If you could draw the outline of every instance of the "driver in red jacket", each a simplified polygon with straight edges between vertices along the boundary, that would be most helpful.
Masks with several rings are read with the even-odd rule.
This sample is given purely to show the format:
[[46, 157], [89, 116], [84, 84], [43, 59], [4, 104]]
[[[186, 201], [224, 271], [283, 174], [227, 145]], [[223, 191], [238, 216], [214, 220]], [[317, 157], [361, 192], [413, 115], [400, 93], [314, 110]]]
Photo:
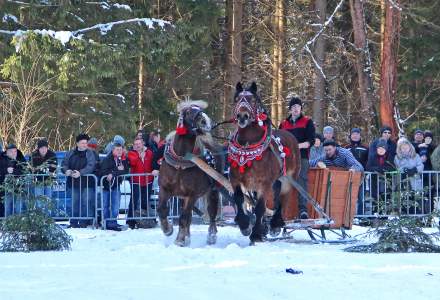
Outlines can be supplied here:
[[[149, 210], [148, 201], [151, 194], [154, 177], [159, 175], [159, 165], [153, 159], [153, 152], [145, 146], [143, 138], [137, 137], [134, 142], [132, 150], [128, 152], [128, 158], [130, 166], [130, 174], [152, 174], [150, 175], [141, 175], [132, 177], [131, 196], [128, 213], [128, 218], [144, 217], [141, 212], [143, 210]], [[132, 230], [136, 227], [136, 220], [130, 219], [126, 222]]]

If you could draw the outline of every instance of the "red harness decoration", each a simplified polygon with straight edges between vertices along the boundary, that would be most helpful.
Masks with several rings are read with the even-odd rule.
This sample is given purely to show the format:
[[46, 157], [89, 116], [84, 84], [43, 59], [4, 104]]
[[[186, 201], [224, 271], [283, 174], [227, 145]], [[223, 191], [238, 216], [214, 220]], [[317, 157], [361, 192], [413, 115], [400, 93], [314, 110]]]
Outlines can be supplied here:
[[280, 153], [280, 155], [282, 162], [282, 172], [284, 176], [286, 173], [286, 157], [292, 154], [289, 148], [285, 146], [282, 146], [278, 137], [271, 136], [268, 132], [267, 125], [263, 126], [265, 131], [262, 139], [258, 142], [249, 146], [243, 146], [238, 143], [237, 139], [238, 131], [235, 134], [233, 138], [230, 142], [228, 146], [228, 161], [232, 168], [238, 168], [240, 173], [243, 174], [245, 171], [245, 169], [251, 167], [254, 160], [258, 161], [262, 159], [262, 155], [267, 149], [273, 140], [275, 143], [276, 147]]

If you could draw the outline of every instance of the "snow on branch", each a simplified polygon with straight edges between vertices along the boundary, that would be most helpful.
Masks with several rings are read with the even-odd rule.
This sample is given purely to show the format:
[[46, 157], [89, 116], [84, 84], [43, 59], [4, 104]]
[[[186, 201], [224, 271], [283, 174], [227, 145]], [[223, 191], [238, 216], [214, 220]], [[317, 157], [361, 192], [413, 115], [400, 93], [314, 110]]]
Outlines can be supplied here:
[[320, 72], [322, 76], [326, 79], [326, 77], [321, 66], [319, 64], [314, 57], [311, 50], [310, 49], [310, 45], [313, 45], [317, 39], [328, 27], [330, 23], [332, 23], [333, 18], [337, 12], [342, 6], [342, 5], [345, 1], [346, 0], [341, 0], [338, 4], [333, 12], [327, 20], [322, 24], [321, 29], [317, 32], [315, 36], [304, 45], [303, 50], [304, 50], [309, 53], [315, 66]]
[[398, 9], [396, 10], [402, 11], [402, 8], [395, 2], [393, 1], [395, 0], [387, 0], [393, 8]]
[[18, 30], [14, 31], [0, 30], [0, 34], [12, 35], [17, 37], [21, 37], [25, 35], [30, 32], [34, 32], [38, 34], [51, 36], [53, 38], [60, 40], [63, 45], [64, 45], [72, 39], [75, 38], [80, 39], [84, 33], [95, 30], [100, 30], [101, 34], [104, 35], [116, 25], [126, 24], [133, 23], [144, 24], [150, 29], [154, 29], [156, 25], [163, 28], [167, 25], [171, 25], [170, 22], [158, 19], [150, 18], [135, 18], [133, 19], [123, 20], [117, 21], [101, 24], [97, 24], [93, 26], [72, 31], [57, 31], [44, 29], [28, 30]]
[[97, 5], [101, 6], [102, 9], [108, 10], [112, 8], [113, 7], [119, 9], [124, 9], [130, 11], [132, 10], [130, 6], [128, 5], [116, 3], [112, 4], [109, 4], [109, 3], [105, 1], [100, 1], [102, 2], [85, 2], [85, 4], [93, 5]]

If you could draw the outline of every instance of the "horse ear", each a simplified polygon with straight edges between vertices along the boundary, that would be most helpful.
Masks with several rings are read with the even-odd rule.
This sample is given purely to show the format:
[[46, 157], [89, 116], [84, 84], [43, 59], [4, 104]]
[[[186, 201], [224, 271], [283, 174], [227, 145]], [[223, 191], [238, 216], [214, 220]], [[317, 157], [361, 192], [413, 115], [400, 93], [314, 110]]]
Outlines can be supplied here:
[[241, 82], [238, 82], [236, 85], [236, 92], [237, 94], [243, 91], [243, 87]]
[[252, 94], [256, 95], [258, 87], [257, 89], [257, 85], [256, 82], [252, 82], [251, 86], [250, 86], [249, 90]]

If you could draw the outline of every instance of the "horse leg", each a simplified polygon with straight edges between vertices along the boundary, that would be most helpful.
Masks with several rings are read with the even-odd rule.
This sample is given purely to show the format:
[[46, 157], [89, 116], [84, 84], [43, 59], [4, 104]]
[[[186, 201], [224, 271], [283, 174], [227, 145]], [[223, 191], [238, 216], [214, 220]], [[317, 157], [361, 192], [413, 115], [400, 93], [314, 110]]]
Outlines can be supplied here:
[[250, 220], [249, 216], [245, 214], [243, 208], [244, 200], [244, 196], [242, 191], [240, 187], [236, 187], [233, 197], [235, 203], [237, 207], [237, 214], [235, 218], [235, 221], [238, 225], [242, 234], [245, 236], [249, 236], [251, 233]]
[[217, 190], [212, 190], [208, 193], [207, 198], [208, 202], [208, 206], [207, 208], [210, 220], [210, 223], [208, 231], [207, 244], [211, 245], [216, 243], [217, 237], [217, 230], [216, 221], [218, 209], [219, 199], [219, 194]]
[[159, 201], [157, 209], [158, 214], [162, 231], [166, 236], [170, 236], [173, 232], [173, 228], [172, 224], [168, 220], [169, 210], [168, 201], [171, 196], [171, 194], [167, 192], [166, 192], [164, 188], [161, 188], [159, 192]]
[[281, 181], [277, 180], [276, 180], [272, 187], [274, 200], [274, 210], [275, 212], [270, 221], [270, 230], [269, 232], [272, 237], [274, 237], [278, 236], [285, 224], [282, 218], [281, 189]]
[[184, 204], [179, 219], [179, 230], [176, 239], [174, 243], [178, 246], [182, 247], [189, 246], [190, 242], [190, 226], [192, 218], [192, 210], [196, 199], [185, 197], [184, 199], [183, 197]]
[[252, 232], [250, 236], [251, 245], [255, 244], [255, 242], [261, 242], [264, 240], [265, 232], [262, 222], [263, 216], [265, 212], [266, 208], [266, 207], [264, 199], [265, 198], [259, 197], [255, 208], [255, 213], [256, 219], [255, 224], [252, 229]]

